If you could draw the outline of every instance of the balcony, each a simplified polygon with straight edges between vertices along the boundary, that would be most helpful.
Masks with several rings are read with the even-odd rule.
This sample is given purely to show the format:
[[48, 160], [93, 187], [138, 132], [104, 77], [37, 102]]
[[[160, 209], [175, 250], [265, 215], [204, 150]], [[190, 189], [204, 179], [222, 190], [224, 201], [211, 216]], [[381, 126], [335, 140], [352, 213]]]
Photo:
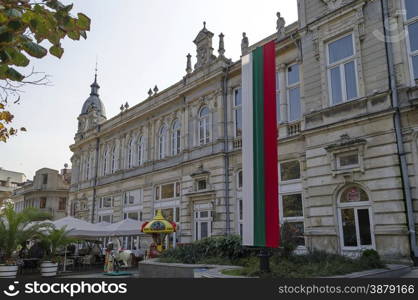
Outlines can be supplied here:
[[288, 124], [287, 127], [287, 136], [289, 137], [297, 135], [301, 133], [301, 122], [293, 122], [295, 123]]
[[240, 137], [238, 137], [234, 139], [233, 142], [233, 149], [236, 150], [241, 149], [242, 147], [242, 138]]

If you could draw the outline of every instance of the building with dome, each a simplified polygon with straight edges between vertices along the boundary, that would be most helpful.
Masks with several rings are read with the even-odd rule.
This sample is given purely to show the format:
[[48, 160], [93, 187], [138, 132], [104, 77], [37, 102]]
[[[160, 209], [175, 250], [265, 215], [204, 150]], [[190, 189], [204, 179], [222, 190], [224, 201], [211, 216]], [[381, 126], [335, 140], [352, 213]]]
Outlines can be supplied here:
[[[241, 47], [243, 56], [272, 40], [276, 41], [277, 91], [279, 122], [279, 206], [283, 235], [298, 246], [297, 251], [316, 249], [352, 256], [359, 255], [364, 249], [375, 249], [386, 259], [392, 261], [410, 261], [418, 256], [416, 232], [418, 220], [418, 69], [416, 36], [418, 9], [415, 0], [389, 0], [377, 1], [355, 0], [298, 0], [299, 21], [288, 25], [278, 13], [277, 28], [261, 41], [251, 45], [244, 32]], [[120, 114], [107, 119], [104, 105], [100, 98], [97, 77], [91, 87], [91, 93], [82, 108], [74, 144], [70, 146], [72, 153], [72, 177], [68, 210], [70, 214], [93, 223], [119, 221], [127, 218], [149, 222], [160, 209], [166, 218], [178, 224], [177, 234], [171, 238], [170, 245], [190, 242], [212, 236], [242, 233], [242, 151], [241, 60], [233, 62], [225, 56], [224, 34], [219, 34], [217, 52], [213, 47], [214, 34], [205, 25], [195, 38], [196, 54], [194, 68], [191, 54], [187, 55], [185, 76], [165, 90], [151, 89], [148, 97], [131, 108], [123, 107]], [[389, 22], [397, 29], [389, 34], [410, 34], [387, 43], [384, 24]], [[405, 11], [406, 15], [398, 16], [399, 11]], [[140, 243], [145, 248], [147, 240]]]

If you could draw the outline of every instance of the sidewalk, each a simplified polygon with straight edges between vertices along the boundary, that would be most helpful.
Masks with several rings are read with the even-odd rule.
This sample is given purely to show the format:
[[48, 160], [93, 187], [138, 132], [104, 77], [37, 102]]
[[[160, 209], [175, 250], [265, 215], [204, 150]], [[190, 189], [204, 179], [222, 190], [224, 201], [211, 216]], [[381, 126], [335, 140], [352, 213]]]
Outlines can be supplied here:
[[418, 278], [418, 268], [414, 268], [411, 272], [402, 277], [403, 278]]

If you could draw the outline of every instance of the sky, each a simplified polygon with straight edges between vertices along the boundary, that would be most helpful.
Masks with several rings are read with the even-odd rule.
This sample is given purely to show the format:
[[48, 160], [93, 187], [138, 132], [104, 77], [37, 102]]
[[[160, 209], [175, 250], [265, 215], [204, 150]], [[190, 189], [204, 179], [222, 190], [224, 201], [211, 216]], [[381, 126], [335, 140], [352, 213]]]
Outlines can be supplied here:
[[33, 61], [32, 65], [36, 70], [50, 75], [51, 86], [27, 87], [22, 95], [20, 104], [9, 107], [15, 117], [13, 126], [17, 128], [24, 126], [28, 131], [10, 139], [6, 144], [0, 142], [0, 168], [25, 173], [28, 179], [32, 179], [36, 171], [45, 167], [61, 170], [66, 162], [71, 166], [70, 160], [72, 155], [69, 146], [73, 144], [77, 126], [77, 118], [81, 111], [82, 105], [89, 95], [97, 57], [98, 65], [98, 81], [101, 87], [100, 96], [105, 105], [108, 119], [116, 115], [122, 103], [128, 102], [131, 107], [146, 99], [148, 90], [156, 85], [162, 90], [181, 80], [185, 73], [187, 53], [191, 53], [193, 57], [193, 66], [196, 60], [196, 49], [193, 41], [203, 26], [203, 21], [207, 21], [207, 28], [214, 33], [213, 48], [218, 49], [218, 37], [221, 32], [225, 35], [226, 56], [236, 61], [240, 58], [242, 32], [246, 32], [251, 45], [275, 32], [276, 28], [276, 12], [280, 11], [287, 24], [297, 21], [297, 0], [280, 1], [276, 0], [261, 0], [257, 1], [215, 0], [208, 1], [196, 0], [155, 0], [151, 1], [137, 0], [61, 0], [65, 4], [74, 3], [73, 13], [82, 12], [91, 17], [92, 23], [87, 40], [74, 41], [67, 39], [62, 42], [65, 52], [62, 58], [49, 57]]

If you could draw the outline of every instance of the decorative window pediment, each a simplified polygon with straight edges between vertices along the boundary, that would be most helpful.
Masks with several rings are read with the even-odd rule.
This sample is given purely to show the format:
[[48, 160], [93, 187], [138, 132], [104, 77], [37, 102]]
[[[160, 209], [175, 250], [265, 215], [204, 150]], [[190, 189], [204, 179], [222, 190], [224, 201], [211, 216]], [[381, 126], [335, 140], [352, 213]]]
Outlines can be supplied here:
[[367, 139], [357, 138], [351, 138], [347, 135], [342, 135], [340, 141], [325, 148], [328, 154], [329, 159], [331, 164], [331, 172], [334, 177], [341, 174], [351, 173], [356, 172], [365, 173], [364, 164], [364, 155], [367, 143]]

